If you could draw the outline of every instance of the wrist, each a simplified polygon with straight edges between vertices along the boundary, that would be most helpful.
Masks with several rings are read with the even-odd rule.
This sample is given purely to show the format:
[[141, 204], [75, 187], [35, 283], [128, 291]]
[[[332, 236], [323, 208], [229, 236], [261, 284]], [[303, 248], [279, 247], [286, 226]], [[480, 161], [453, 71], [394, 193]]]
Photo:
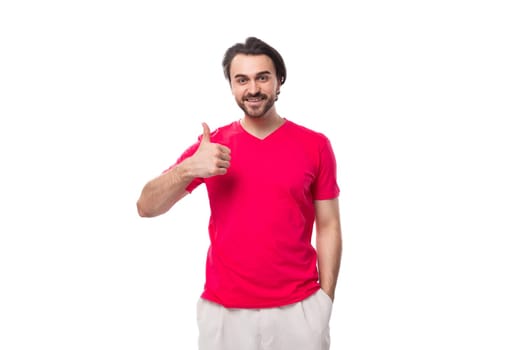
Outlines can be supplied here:
[[192, 174], [191, 167], [188, 163], [188, 160], [184, 160], [184, 161], [178, 164], [173, 170], [173, 174], [175, 178], [176, 182], [190, 182], [196, 177]]

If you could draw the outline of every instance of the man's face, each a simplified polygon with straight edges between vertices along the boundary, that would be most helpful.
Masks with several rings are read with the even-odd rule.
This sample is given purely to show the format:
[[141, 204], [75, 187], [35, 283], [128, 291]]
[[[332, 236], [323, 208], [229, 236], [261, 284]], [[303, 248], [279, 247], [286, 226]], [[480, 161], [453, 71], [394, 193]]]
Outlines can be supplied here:
[[230, 67], [231, 89], [237, 103], [247, 116], [255, 118], [262, 117], [274, 106], [280, 84], [277, 78], [274, 65], [271, 59], [265, 55], [252, 55], [238, 54], [233, 59]]

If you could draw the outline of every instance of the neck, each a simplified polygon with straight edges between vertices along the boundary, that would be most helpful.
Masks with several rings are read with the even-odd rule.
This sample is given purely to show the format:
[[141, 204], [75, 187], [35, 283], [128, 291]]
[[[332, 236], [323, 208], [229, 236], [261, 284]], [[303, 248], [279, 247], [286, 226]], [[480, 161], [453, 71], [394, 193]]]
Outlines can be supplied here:
[[252, 117], [245, 115], [241, 121], [241, 124], [246, 131], [258, 137], [263, 138], [271, 133], [281, 126], [284, 122], [284, 118], [280, 117], [274, 110], [273, 113], [260, 117]]

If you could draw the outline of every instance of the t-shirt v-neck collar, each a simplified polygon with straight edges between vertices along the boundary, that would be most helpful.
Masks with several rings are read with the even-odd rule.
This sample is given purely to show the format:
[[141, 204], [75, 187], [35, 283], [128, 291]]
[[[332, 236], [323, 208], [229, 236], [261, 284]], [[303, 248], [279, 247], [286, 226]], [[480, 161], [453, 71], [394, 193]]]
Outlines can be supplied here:
[[277, 134], [279, 133], [279, 132], [288, 122], [286, 118], [283, 118], [283, 123], [263, 138], [260, 138], [248, 132], [242, 125], [241, 120], [238, 120], [237, 123], [238, 128], [245, 134], [251, 138], [252, 138], [257, 141], [262, 142], [266, 141], [272, 138]]

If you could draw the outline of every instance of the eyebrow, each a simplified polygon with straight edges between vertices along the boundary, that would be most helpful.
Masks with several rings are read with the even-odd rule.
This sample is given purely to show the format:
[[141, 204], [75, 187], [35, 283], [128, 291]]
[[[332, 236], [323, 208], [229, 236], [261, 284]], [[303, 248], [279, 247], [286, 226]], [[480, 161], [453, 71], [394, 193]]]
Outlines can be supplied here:
[[[264, 75], [271, 75], [271, 72], [269, 71], [261, 71], [256, 74], [256, 78], [257, 77]], [[243, 74], [237, 74], [233, 77], [236, 78], [243, 78], [248, 76], [244, 74]]]

